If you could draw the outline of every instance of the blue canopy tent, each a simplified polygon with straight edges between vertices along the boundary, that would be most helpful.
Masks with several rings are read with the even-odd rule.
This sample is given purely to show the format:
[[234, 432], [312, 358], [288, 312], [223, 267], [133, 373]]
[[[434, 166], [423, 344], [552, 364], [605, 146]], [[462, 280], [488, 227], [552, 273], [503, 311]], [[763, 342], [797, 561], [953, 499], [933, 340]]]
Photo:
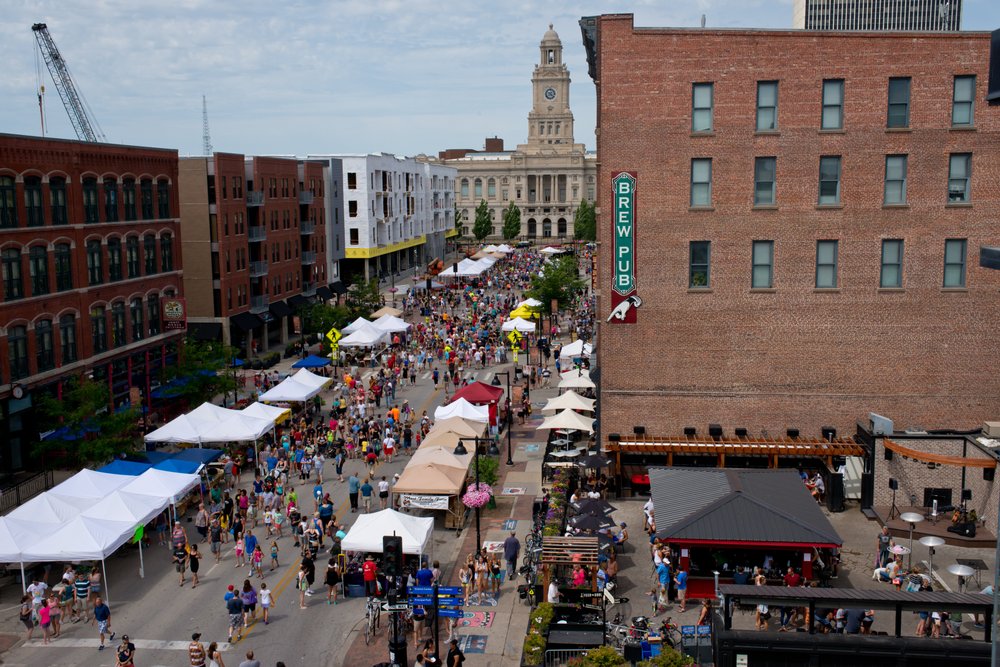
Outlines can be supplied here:
[[[154, 399], [162, 399], [175, 398], [181, 395], [184, 387], [192, 380], [192, 376], [186, 376], [173, 379], [152, 390], [150, 396]], [[209, 369], [202, 369], [196, 373], [196, 375], [209, 376], [214, 376], [218, 373]]]
[[130, 476], [139, 476], [147, 470], [151, 468], [152, 464], [127, 460], [117, 459], [97, 470], [99, 472]]
[[329, 358], [321, 357], [315, 355], [311, 355], [296, 362], [291, 366], [294, 368], [316, 368], [328, 366], [332, 363]]
[[219, 459], [224, 453], [222, 449], [190, 448], [176, 453], [172, 457], [178, 460], [191, 461], [201, 464], [205, 464], [213, 462]]
[[191, 461], [180, 459], [176, 457], [170, 457], [152, 466], [153, 468], [169, 472], [188, 474], [197, 474], [203, 465], [195, 461]]

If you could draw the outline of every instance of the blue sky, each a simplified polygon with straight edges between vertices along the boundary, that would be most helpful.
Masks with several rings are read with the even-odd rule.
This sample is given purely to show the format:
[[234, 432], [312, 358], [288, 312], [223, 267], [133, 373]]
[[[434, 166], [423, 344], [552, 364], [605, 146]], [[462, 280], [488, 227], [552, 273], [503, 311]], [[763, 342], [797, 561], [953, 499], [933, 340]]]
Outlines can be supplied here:
[[[332, 152], [434, 153], [448, 147], [481, 148], [485, 136], [501, 136], [509, 147], [526, 140], [526, 117], [531, 104], [530, 76], [538, 55], [538, 44], [550, 21], [560, 35], [573, 80], [571, 102], [576, 121], [576, 139], [594, 147], [595, 90], [588, 76], [578, 22], [581, 15], [633, 12], [637, 26], [697, 26], [703, 13], [709, 27], [790, 27], [792, 0], [647, 0], [594, 2], [446, 0], [284, 1], [156, 0], [6, 0], [0, 31], [0, 61], [5, 63], [0, 80], [0, 132], [36, 135], [40, 132], [36, 93], [36, 48], [31, 24], [45, 22], [106, 136], [112, 142], [177, 148], [183, 154], [201, 153], [201, 95], [207, 95], [214, 150], [259, 154], [298, 154]], [[1000, 1], [964, 0], [964, 30], [1000, 29]], [[49, 136], [75, 137], [47, 71], [41, 62]]]

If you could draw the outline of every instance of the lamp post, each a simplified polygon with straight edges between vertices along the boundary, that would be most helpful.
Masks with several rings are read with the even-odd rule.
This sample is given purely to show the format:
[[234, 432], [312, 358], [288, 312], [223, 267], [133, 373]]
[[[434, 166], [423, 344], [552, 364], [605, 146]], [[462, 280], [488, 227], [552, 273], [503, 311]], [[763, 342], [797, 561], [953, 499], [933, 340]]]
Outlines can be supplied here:
[[495, 386], [500, 386], [499, 375], [505, 375], [507, 392], [506, 395], [506, 412], [505, 419], [507, 434], [507, 456], [506, 465], [511, 466], [515, 465], [512, 459], [512, 436], [511, 432], [512, 424], [512, 416], [511, 412], [512, 404], [511, 400], [510, 371], [494, 372], [494, 377], [491, 384]]
[[[1000, 646], [998, 646], [998, 634], [996, 625], [1000, 611], [1000, 567], [997, 566], [1000, 562], [1000, 508], [997, 508], [997, 521], [995, 553], [993, 590], [992, 594], [993, 600], [992, 616], [988, 621], [991, 625], [991, 667], [1000, 667]], [[980, 246], [980, 267], [995, 270], [1000, 270], [1000, 247], [986, 246]]]
[[[475, 481], [476, 487], [478, 492], [480, 482], [478, 466], [479, 456], [479, 447], [480, 439], [477, 435], [475, 438], [459, 438], [453, 453], [457, 456], [466, 456], [468, 452], [464, 445], [465, 441], [473, 441], [475, 446], [474, 453]], [[477, 543], [477, 554], [482, 547], [480, 517], [480, 507], [476, 506], [475, 512]], [[499, 451], [494, 443], [491, 442], [487, 454], [493, 456], [499, 455]]]

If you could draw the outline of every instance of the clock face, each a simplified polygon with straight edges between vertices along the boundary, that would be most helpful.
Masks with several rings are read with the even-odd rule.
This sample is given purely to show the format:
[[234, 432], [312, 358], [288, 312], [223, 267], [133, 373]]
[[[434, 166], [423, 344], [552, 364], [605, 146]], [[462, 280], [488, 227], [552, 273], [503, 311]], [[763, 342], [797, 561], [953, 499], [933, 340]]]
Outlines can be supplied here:
[[554, 100], [556, 96], [556, 92], [554, 88], [548, 87], [544, 92], [546, 99], [550, 100]]

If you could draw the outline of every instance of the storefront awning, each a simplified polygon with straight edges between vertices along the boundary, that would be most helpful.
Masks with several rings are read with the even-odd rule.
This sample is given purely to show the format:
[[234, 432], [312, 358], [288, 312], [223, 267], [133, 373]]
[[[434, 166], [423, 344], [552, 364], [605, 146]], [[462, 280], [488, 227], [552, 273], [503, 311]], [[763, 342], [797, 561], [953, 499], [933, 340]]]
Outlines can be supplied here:
[[278, 318], [283, 318], [293, 314], [294, 311], [282, 300], [277, 300], [269, 304], [269, 309], [272, 315]]
[[247, 312], [230, 316], [230, 322], [243, 331], [247, 332], [261, 326], [264, 322], [257, 315]]
[[296, 308], [307, 305], [309, 303], [309, 299], [301, 294], [297, 294], [292, 296], [287, 299], [288, 305], [292, 307], [292, 308]]
[[321, 286], [317, 288], [316, 292], [318, 296], [325, 300], [333, 298], [333, 293], [327, 286]]
[[340, 281], [336, 281], [329, 284], [329, 288], [333, 293], [338, 294], [347, 294], [347, 289], [344, 284]]

